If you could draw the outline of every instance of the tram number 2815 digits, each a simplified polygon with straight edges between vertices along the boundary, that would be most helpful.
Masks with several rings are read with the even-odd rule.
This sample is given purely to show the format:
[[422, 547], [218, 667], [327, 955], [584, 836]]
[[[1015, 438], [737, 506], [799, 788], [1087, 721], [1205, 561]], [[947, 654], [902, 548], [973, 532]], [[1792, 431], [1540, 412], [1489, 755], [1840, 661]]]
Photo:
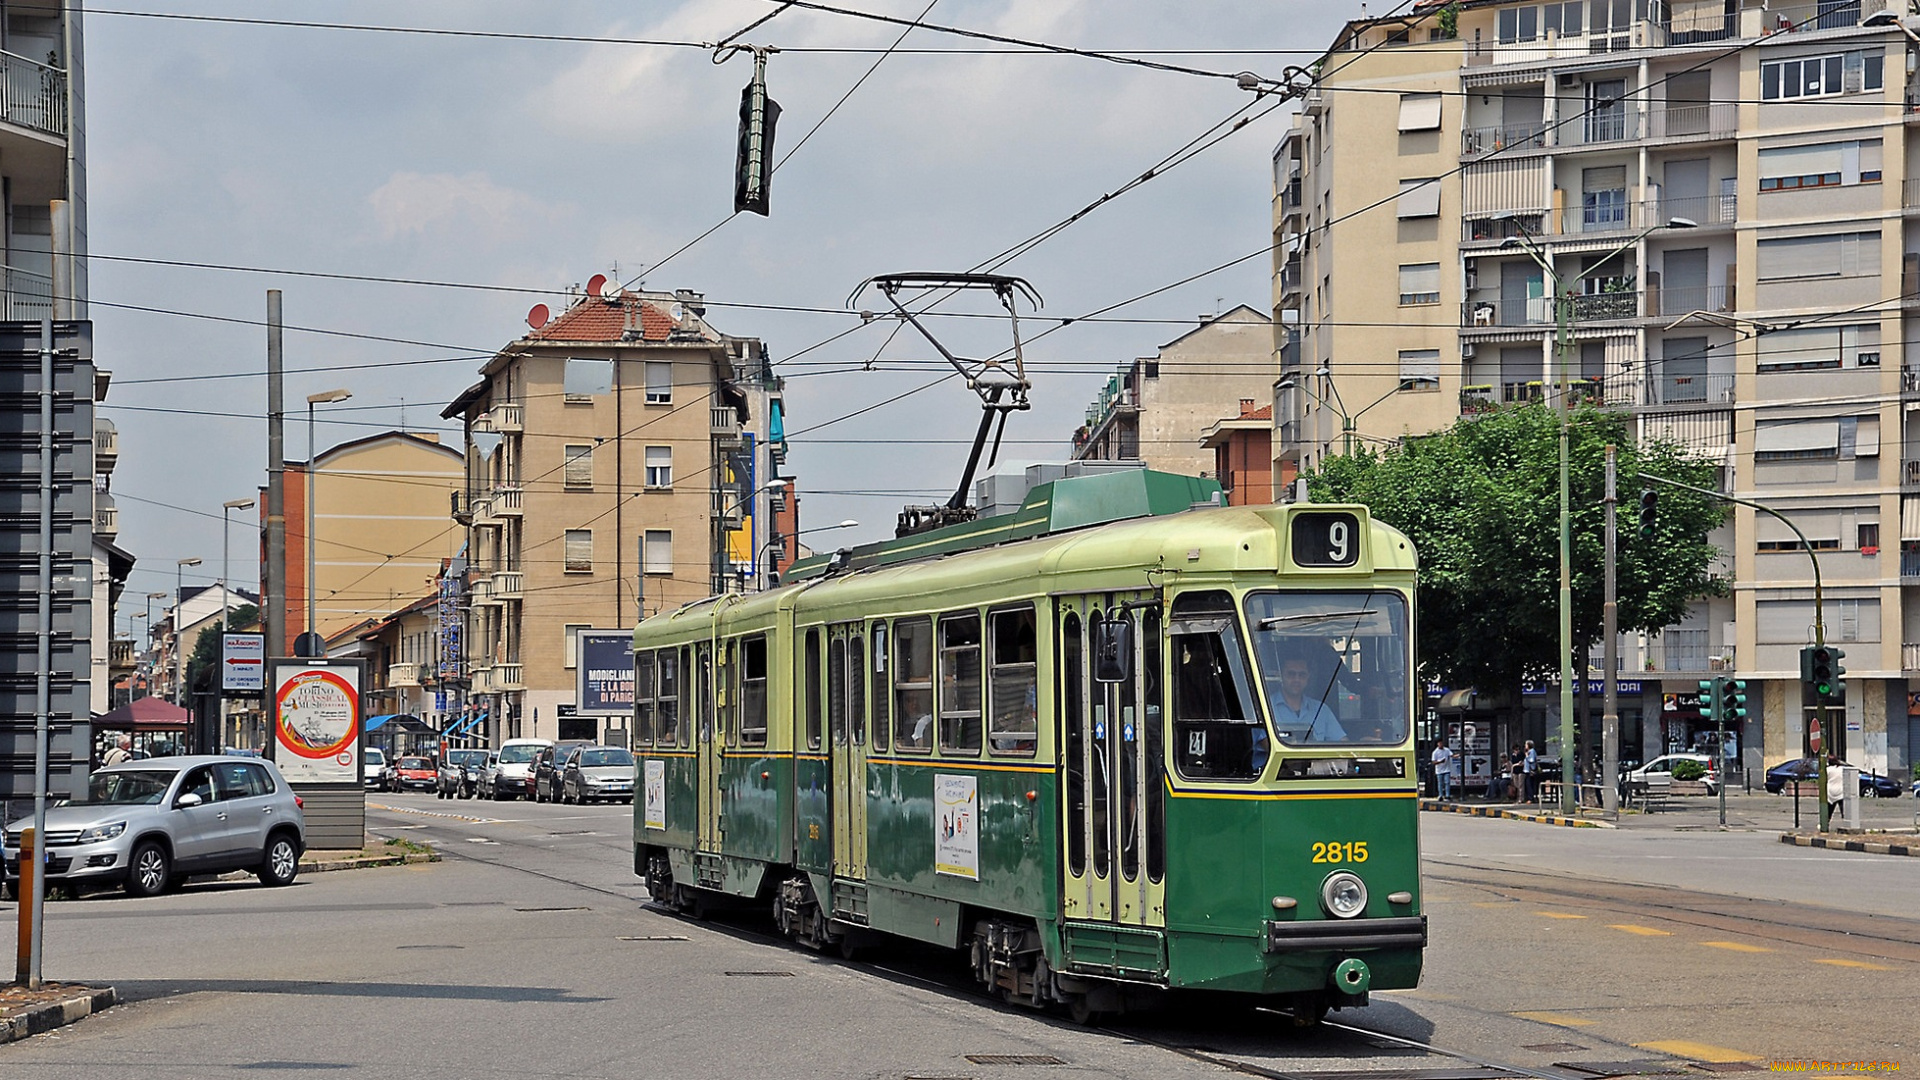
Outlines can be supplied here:
[[1326, 843], [1316, 842], [1312, 844], [1312, 862], [1317, 864], [1364, 863], [1368, 858], [1367, 841], [1342, 842], [1336, 841]]

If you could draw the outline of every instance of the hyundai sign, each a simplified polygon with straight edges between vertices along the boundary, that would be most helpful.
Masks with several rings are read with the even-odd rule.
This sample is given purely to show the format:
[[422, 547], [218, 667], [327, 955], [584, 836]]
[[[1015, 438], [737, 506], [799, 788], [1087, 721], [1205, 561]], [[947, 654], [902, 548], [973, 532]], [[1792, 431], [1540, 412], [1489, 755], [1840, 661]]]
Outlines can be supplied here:
[[576, 630], [576, 716], [629, 716], [634, 708], [635, 665], [633, 660], [631, 630]]

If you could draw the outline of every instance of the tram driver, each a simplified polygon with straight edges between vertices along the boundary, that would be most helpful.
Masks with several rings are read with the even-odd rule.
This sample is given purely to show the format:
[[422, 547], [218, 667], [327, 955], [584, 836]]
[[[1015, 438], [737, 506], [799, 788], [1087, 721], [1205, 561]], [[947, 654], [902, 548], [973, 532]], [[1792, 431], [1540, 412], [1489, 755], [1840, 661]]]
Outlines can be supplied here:
[[1314, 685], [1311, 665], [1305, 656], [1296, 653], [1284, 656], [1281, 661], [1279, 693], [1269, 697], [1274, 726], [1283, 741], [1290, 743], [1347, 741], [1348, 736], [1338, 719], [1316, 691], [1324, 691], [1330, 680]]

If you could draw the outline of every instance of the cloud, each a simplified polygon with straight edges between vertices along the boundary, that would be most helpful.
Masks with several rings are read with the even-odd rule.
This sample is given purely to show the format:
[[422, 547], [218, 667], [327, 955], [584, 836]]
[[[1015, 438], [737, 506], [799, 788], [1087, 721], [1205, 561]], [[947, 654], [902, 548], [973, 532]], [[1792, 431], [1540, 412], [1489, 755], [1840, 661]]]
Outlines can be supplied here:
[[553, 221], [561, 209], [520, 191], [498, 185], [480, 171], [462, 174], [397, 172], [367, 196], [382, 239], [389, 240], [407, 236], [458, 231], [467, 237], [507, 241]]

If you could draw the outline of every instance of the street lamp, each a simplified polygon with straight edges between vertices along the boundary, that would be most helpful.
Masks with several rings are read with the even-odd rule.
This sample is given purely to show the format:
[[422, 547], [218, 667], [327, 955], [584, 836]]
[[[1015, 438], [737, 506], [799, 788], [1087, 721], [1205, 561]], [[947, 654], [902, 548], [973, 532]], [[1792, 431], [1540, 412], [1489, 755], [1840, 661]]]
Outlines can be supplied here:
[[[1349, 414], [1344, 411], [1344, 404], [1336, 383], [1328, 382], [1334, 398], [1331, 403], [1310, 390], [1291, 373], [1279, 380], [1278, 389], [1298, 389], [1341, 418], [1343, 439], [1343, 455], [1351, 457], [1357, 419], [1366, 412], [1406, 389], [1412, 380], [1401, 379], [1389, 391], [1354, 413]], [[1315, 373], [1318, 377], [1328, 378], [1332, 375], [1330, 367], [1320, 366]]]
[[[846, 519], [836, 524], [797, 530], [791, 537], [795, 539], [801, 535], [824, 531], [831, 531], [859, 526], [860, 522], [854, 519]], [[766, 554], [777, 544], [785, 551], [784, 543], [787, 538], [775, 531], [756, 553], [755, 562], [756, 566], [761, 556]], [[769, 563], [769, 570], [764, 580], [771, 583], [777, 571], [772, 568], [777, 562], [777, 558]]]
[[[1555, 306], [1556, 409], [1559, 431], [1558, 461], [1559, 623], [1558, 645], [1561, 665], [1560, 713], [1561, 811], [1571, 817], [1577, 805], [1576, 754], [1574, 750], [1571, 558], [1571, 535], [1569, 444], [1570, 421], [1569, 398], [1573, 347], [1574, 291], [1564, 285], [1551, 260], [1525, 232], [1502, 241], [1502, 250], [1521, 249], [1540, 266], [1553, 290]], [[1697, 227], [1693, 220], [1678, 217], [1643, 230], [1591, 263], [1599, 267], [1662, 228], [1686, 229]]]
[[305, 497], [306, 505], [306, 525], [305, 544], [307, 556], [306, 579], [306, 632], [300, 640], [309, 647], [304, 650], [296, 649], [296, 653], [310, 658], [319, 656], [325, 647], [314, 642], [317, 638], [316, 613], [314, 511], [317, 474], [314, 426], [316, 405], [337, 403], [352, 398], [351, 391], [341, 388], [307, 396], [308, 416], [308, 454]]
[[[228, 621], [231, 609], [228, 588], [230, 515], [232, 511], [253, 509], [255, 500], [248, 498], [223, 502], [223, 528], [221, 594], [222, 607], [220, 624], [224, 635], [228, 629]], [[219, 698], [220, 726], [222, 739], [227, 733], [226, 698], [223, 691]]]
[[184, 599], [183, 574], [186, 567], [200, 565], [203, 560], [198, 557], [177, 559], [176, 576], [176, 586], [173, 627], [176, 675], [176, 704], [185, 707], [186, 699], [184, 684], [184, 644], [183, 607]]

